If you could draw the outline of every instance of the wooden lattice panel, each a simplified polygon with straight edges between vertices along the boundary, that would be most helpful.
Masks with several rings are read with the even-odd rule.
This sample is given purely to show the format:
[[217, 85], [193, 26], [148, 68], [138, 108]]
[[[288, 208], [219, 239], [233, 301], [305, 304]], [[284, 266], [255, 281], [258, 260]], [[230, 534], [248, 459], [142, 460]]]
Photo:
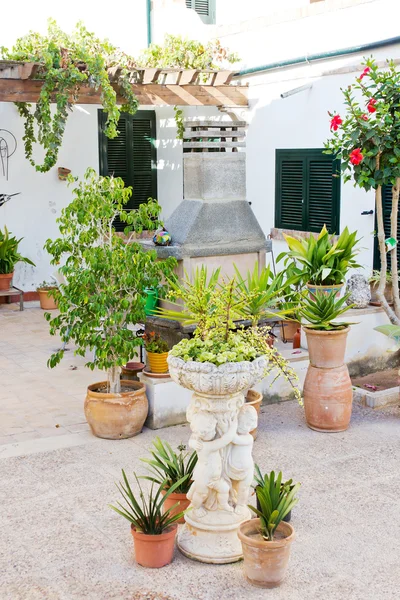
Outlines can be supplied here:
[[246, 125], [246, 121], [217, 121], [204, 120], [200, 121], [184, 121], [185, 128], [183, 138], [183, 146], [184, 152], [224, 152], [228, 151], [237, 152], [239, 148], [245, 148], [245, 140], [246, 134], [245, 129]]

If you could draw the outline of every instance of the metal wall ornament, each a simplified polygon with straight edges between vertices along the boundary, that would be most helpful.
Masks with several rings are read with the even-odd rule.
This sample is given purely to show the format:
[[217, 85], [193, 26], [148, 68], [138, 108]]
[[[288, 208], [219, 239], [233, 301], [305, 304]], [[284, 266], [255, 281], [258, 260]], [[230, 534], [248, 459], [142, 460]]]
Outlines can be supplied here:
[[17, 141], [14, 135], [9, 131], [5, 129], [0, 129], [0, 174], [5, 177], [8, 182], [9, 166], [9, 161], [10, 157], [14, 154], [17, 148]]

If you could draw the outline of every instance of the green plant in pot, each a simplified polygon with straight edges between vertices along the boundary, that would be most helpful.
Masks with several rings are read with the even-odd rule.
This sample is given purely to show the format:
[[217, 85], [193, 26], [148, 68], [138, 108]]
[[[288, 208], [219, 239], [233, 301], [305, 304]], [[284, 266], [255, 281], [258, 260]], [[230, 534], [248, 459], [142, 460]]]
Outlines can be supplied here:
[[20, 262], [21, 262], [34, 266], [36, 265], [28, 258], [21, 255], [18, 250], [19, 244], [23, 238], [18, 239], [14, 236], [11, 235], [6, 226], [3, 233], [0, 229], [0, 290], [7, 290], [11, 287], [14, 274], [15, 265]]
[[[268, 476], [263, 476], [260, 469], [256, 463], [255, 468], [255, 472], [254, 476], [255, 484], [255, 492], [257, 508], [258, 510], [262, 510], [260, 504], [257, 494], [257, 488], [265, 486], [265, 477]], [[294, 487], [293, 480], [291, 479], [284, 482], [283, 480], [281, 483], [281, 491], [287, 494], [291, 492]], [[283, 521], [287, 522], [291, 522], [291, 510], [284, 516]]]
[[274, 471], [262, 477], [258, 469], [259, 482], [256, 488], [257, 499], [259, 508], [249, 507], [258, 517], [241, 524], [238, 535], [243, 547], [245, 577], [253, 584], [262, 587], [276, 587], [283, 581], [288, 565], [291, 544], [295, 537], [293, 526], [284, 520], [298, 502], [296, 495], [301, 484], [292, 485], [292, 481], [283, 484], [281, 471], [276, 477]]
[[142, 566], [152, 568], [160, 568], [170, 563], [173, 557], [178, 520], [183, 516], [183, 512], [176, 512], [177, 504], [169, 508], [164, 507], [170, 496], [182, 483], [182, 479], [176, 482], [167, 489], [167, 480], [163, 481], [161, 485], [152, 485], [146, 497], [138, 477], [134, 474], [138, 490], [135, 494], [123, 469], [122, 471], [123, 481], [116, 485], [124, 500], [125, 506], [117, 501], [117, 506], [109, 505], [112, 509], [131, 523], [131, 531], [134, 539], [135, 555], [136, 562]]
[[[88, 169], [83, 180], [75, 187], [73, 200], [62, 212], [58, 221], [61, 237], [53, 241], [47, 240], [45, 247], [52, 257], [52, 265], [63, 265], [58, 269], [66, 280], [54, 293], [59, 309], [59, 315], [53, 317], [46, 313], [52, 335], [59, 333], [63, 342], [75, 342], [75, 353], [86, 358], [86, 366], [93, 370], [97, 368], [107, 372], [107, 380], [89, 386], [85, 403], [85, 415], [95, 435], [112, 439], [130, 437], [140, 432], [147, 414], [148, 407], [144, 383], [120, 380], [121, 368], [128, 362], [142, 342], [133, 329], [136, 324], [145, 322], [145, 308], [146, 298], [143, 290], [147, 287], [159, 287], [164, 276], [173, 279], [174, 258], [159, 262], [155, 250], [145, 251], [142, 245], [131, 240], [123, 240], [115, 231], [113, 226], [116, 216], [127, 223], [126, 235], [136, 219], [133, 212], [128, 213], [123, 209], [131, 194], [131, 189], [126, 187], [120, 178], [99, 177], [92, 169]], [[53, 368], [63, 359], [64, 349], [62, 348], [51, 356], [48, 363]]]
[[168, 365], [167, 360], [169, 348], [168, 343], [163, 339], [161, 335], [153, 331], [149, 331], [143, 335], [143, 339], [149, 365], [149, 369], [151, 373], [161, 374], [168, 372]]
[[[176, 506], [171, 513], [186, 511], [191, 501], [187, 498], [187, 494], [192, 484], [193, 472], [197, 462], [197, 454], [195, 450], [192, 453], [186, 452], [186, 445], [179, 445], [177, 454], [168, 443], [157, 437], [153, 443], [153, 447], [150, 451], [152, 458], [142, 458], [141, 460], [147, 464], [151, 475], [144, 477], [153, 482], [164, 486], [165, 490], [170, 489], [176, 482], [180, 481], [180, 484], [164, 503], [164, 508], [168, 509]], [[184, 523], [183, 515], [178, 521], [178, 523]]]
[[[371, 299], [370, 303], [374, 305], [381, 306], [381, 303], [378, 298], [377, 293], [381, 278], [381, 272], [378, 270], [374, 270], [369, 278], [370, 287], [371, 295]], [[393, 303], [393, 301], [392, 272], [386, 272], [386, 283], [384, 289], [384, 296], [389, 305]]]
[[328, 293], [338, 294], [343, 286], [347, 272], [352, 269], [361, 267], [355, 260], [357, 253], [356, 246], [359, 240], [356, 239], [357, 232], [350, 233], [347, 226], [337, 238], [329, 234], [325, 224], [317, 238], [311, 234], [305, 239], [296, 238], [288, 235], [284, 236], [289, 248], [288, 252], [281, 253], [277, 258], [277, 262], [283, 260], [286, 267], [292, 260], [300, 265], [308, 288], [313, 294], [318, 290]]
[[52, 310], [57, 309], [57, 303], [53, 295], [53, 290], [57, 290], [58, 286], [50, 282], [44, 281], [38, 285], [36, 289], [39, 295], [40, 307], [44, 310]]
[[310, 363], [304, 385], [303, 392], [306, 420], [309, 427], [318, 431], [334, 432], [346, 430], [351, 419], [353, 391], [351, 381], [347, 367], [344, 361], [347, 337], [351, 323], [338, 321], [353, 306], [345, 304], [350, 295], [337, 299], [334, 294], [328, 294], [318, 291], [310, 297], [306, 297], [300, 310], [307, 339]]

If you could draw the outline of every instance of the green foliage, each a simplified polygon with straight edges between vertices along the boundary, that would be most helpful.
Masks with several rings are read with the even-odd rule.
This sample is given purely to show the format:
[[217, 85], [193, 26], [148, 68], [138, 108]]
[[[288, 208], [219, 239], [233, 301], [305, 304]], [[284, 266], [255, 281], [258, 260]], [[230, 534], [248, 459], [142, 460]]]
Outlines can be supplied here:
[[396, 344], [400, 345], [400, 326], [391, 324], [385, 324], [387, 325], [383, 325], [375, 327], [374, 329], [379, 332], [387, 336], [392, 339], [396, 342]]
[[[128, 361], [142, 342], [128, 327], [145, 321], [146, 288], [161, 288], [161, 281], [167, 276], [172, 282], [175, 258], [159, 261], [155, 250], [145, 251], [139, 243], [126, 242], [114, 231], [113, 224], [116, 216], [128, 224], [128, 230], [135, 221], [135, 212], [126, 213], [123, 209], [131, 194], [130, 188], [125, 188], [122, 180], [118, 178], [99, 177], [93, 169], [88, 169], [83, 179], [73, 191], [74, 199], [62, 212], [58, 222], [61, 237], [53, 241], [48, 239], [44, 247], [52, 257], [52, 265], [63, 265], [59, 269], [67, 282], [53, 292], [58, 304], [60, 314], [53, 318], [46, 312], [52, 336], [58, 331], [63, 341], [73, 340], [77, 346], [75, 353], [84, 357], [88, 349], [95, 352], [95, 357], [85, 364], [90, 368], [107, 369], [110, 391], [119, 392], [119, 368]], [[59, 350], [50, 357], [49, 366], [55, 367], [63, 357], [63, 351]]]
[[138, 61], [139, 66], [153, 68], [157, 67], [162, 68], [174, 68], [206, 70], [207, 69], [217, 69], [219, 64], [224, 62], [231, 63], [238, 62], [239, 58], [237, 54], [231, 53], [225, 48], [223, 48], [218, 40], [209, 41], [206, 45], [198, 41], [190, 40], [178, 35], [166, 35], [162, 45], [153, 43], [146, 49]]
[[142, 458], [141, 460], [148, 465], [151, 475], [144, 478], [164, 486], [169, 489], [177, 482], [181, 482], [175, 491], [178, 493], [187, 494], [192, 483], [194, 468], [197, 462], [197, 454], [194, 450], [191, 454], [185, 451], [187, 446], [178, 446], [179, 453], [177, 454], [168, 443], [157, 437], [153, 444], [154, 449], [150, 450], [153, 459]]
[[156, 199], [148, 198], [147, 203], [140, 204], [138, 208], [131, 211], [128, 221], [128, 226], [125, 233], [129, 233], [132, 228], [138, 234], [145, 230], [150, 231], [154, 231], [163, 226], [160, 216], [162, 208]]
[[[134, 474], [139, 491], [137, 498], [132, 490], [124, 470], [122, 469], [123, 481], [116, 485], [122, 496], [126, 506], [117, 501], [117, 506], [109, 505], [112, 509], [132, 523], [136, 530], [148, 535], [160, 535], [183, 516], [183, 511], [173, 516], [172, 511], [178, 506], [178, 502], [172, 507], [164, 511], [163, 505], [168, 497], [182, 485], [182, 478], [167, 489], [167, 480], [163, 481], [161, 485], [155, 489], [153, 484], [147, 498], [145, 496], [138, 477]], [[161, 495], [164, 490], [166, 491], [165, 495]]]
[[261, 534], [266, 541], [273, 541], [276, 528], [288, 513], [297, 505], [298, 501], [296, 496], [301, 484], [292, 485], [292, 481], [282, 483], [282, 473], [281, 471], [275, 479], [275, 472], [273, 471], [263, 477], [258, 467], [256, 467], [256, 479], [257, 483], [256, 492], [261, 511], [252, 506], [248, 507], [260, 517], [261, 525]]
[[[368, 282], [378, 285], [380, 281], [381, 276], [381, 272], [378, 270], [374, 270], [371, 275]], [[386, 272], [386, 282], [391, 284], [391, 280], [392, 276], [390, 272]]]
[[0, 229], [0, 274], [10, 274], [14, 272], [15, 265], [19, 262], [23, 262], [30, 265], [35, 266], [35, 264], [28, 258], [21, 255], [18, 251], [19, 244], [23, 238], [18, 239], [14, 236], [11, 236], [6, 226], [4, 227], [4, 234]]
[[155, 353], [159, 354], [164, 353], [169, 351], [169, 347], [167, 342], [158, 334], [154, 332], [150, 332], [143, 335], [143, 339], [146, 351], [148, 352]]
[[50, 282], [48, 282], [44, 280], [42, 283], [38, 284], [36, 290], [39, 291], [46, 290], [50, 290], [57, 289], [58, 286], [54, 283]]
[[350, 297], [350, 293], [340, 298], [336, 298], [334, 293], [325, 294], [324, 292], [318, 291], [316, 293], [304, 298], [302, 306], [299, 311], [301, 316], [307, 321], [304, 326], [311, 329], [327, 331], [344, 329], [353, 323], [334, 323], [333, 320], [340, 317], [355, 305], [346, 305], [346, 300]]
[[317, 239], [312, 235], [305, 239], [299, 239], [286, 235], [284, 236], [290, 251], [282, 253], [278, 256], [277, 262], [283, 259], [286, 266], [292, 259], [301, 265], [304, 278], [310, 283], [316, 285], [337, 285], [343, 282], [349, 269], [361, 267], [355, 260], [356, 252], [355, 247], [359, 240], [356, 239], [357, 232], [350, 233], [347, 226], [335, 242], [335, 236], [330, 236], [324, 225]]
[[[345, 181], [353, 179], [355, 184], [367, 190], [384, 185], [394, 185], [400, 176], [400, 74], [393, 61], [387, 61], [386, 69], [379, 69], [372, 57], [364, 62], [366, 68], [355, 82], [342, 90], [346, 112], [335, 131], [333, 127], [331, 138], [325, 144], [327, 152], [335, 154], [341, 161]], [[352, 163], [351, 153], [358, 148], [361, 152], [362, 159], [359, 164]]]
[[[132, 91], [130, 66], [133, 60], [106, 40], [102, 41], [86, 30], [82, 23], [78, 23], [73, 33], [69, 35], [62, 31], [54, 20], [49, 20], [47, 36], [32, 32], [18, 40], [11, 50], [2, 47], [1, 54], [4, 59], [39, 63], [36, 79], [43, 80], [39, 98], [35, 108], [24, 102], [16, 104], [19, 113], [25, 122], [24, 140], [26, 157], [39, 172], [46, 172], [56, 164], [59, 149], [61, 145], [68, 116], [78, 96], [80, 86], [85, 85], [101, 90], [101, 102], [107, 117], [105, 133], [111, 139], [118, 135], [117, 126], [121, 110], [134, 114], [138, 107], [138, 101]], [[112, 81], [117, 84], [124, 99], [124, 104], [118, 109], [116, 93], [110, 79], [110, 73], [113, 67], [117, 74]], [[33, 147], [38, 142], [45, 151], [43, 164], [36, 164], [33, 155]], [[54, 96], [57, 108], [52, 116], [51, 103]], [[37, 136], [35, 132], [35, 124], [37, 128]]]
[[176, 127], [177, 125], [177, 134], [176, 139], [178, 139], [183, 140], [184, 136], [184, 131], [185, 129], [183, 120], [184, 114], [182, 109], [175, 106], [174, 108]]

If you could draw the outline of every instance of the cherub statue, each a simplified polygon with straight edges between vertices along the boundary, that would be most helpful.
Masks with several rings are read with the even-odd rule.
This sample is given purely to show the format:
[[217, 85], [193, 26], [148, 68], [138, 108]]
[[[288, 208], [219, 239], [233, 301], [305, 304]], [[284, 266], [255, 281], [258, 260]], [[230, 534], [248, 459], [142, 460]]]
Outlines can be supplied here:
[[232, 512], [233, 508], [228, 504], [230, 488], [229, 484], [222, 476], [222, 459], [220, 450], [229, 444], [235, 436], [238, 422], [236, 416], [234, 415], [226, 432], [221, 437], [214, 439], [216, 433], [217, 419], [211, 412], [200, 411], [192, 416], [191, 423], [192, 435], [189, 440], [189, 446], [198, 452], [198, 461], [194, 470], [193, 477], [194, 481], [187, 495], [194, 509], [193, 514], [199, 518], [208, 514], [205, 505], [211, 490], [215, 491], [218, 509]]
[[254, 407], [244, 404], [239, 412], [237, 432], [234, 436], [228, 450], [226, 458], [226, 474], [231, 479], [236, 498], [236, 502], [235, 513], [241, 515], [246, 513], [248, 500], [249, 490], [253, 480], [254, 468], [254, 462], [252, 456], [252, 451], [254, 440], [250, 432], [257, 426], [257, 413]]

